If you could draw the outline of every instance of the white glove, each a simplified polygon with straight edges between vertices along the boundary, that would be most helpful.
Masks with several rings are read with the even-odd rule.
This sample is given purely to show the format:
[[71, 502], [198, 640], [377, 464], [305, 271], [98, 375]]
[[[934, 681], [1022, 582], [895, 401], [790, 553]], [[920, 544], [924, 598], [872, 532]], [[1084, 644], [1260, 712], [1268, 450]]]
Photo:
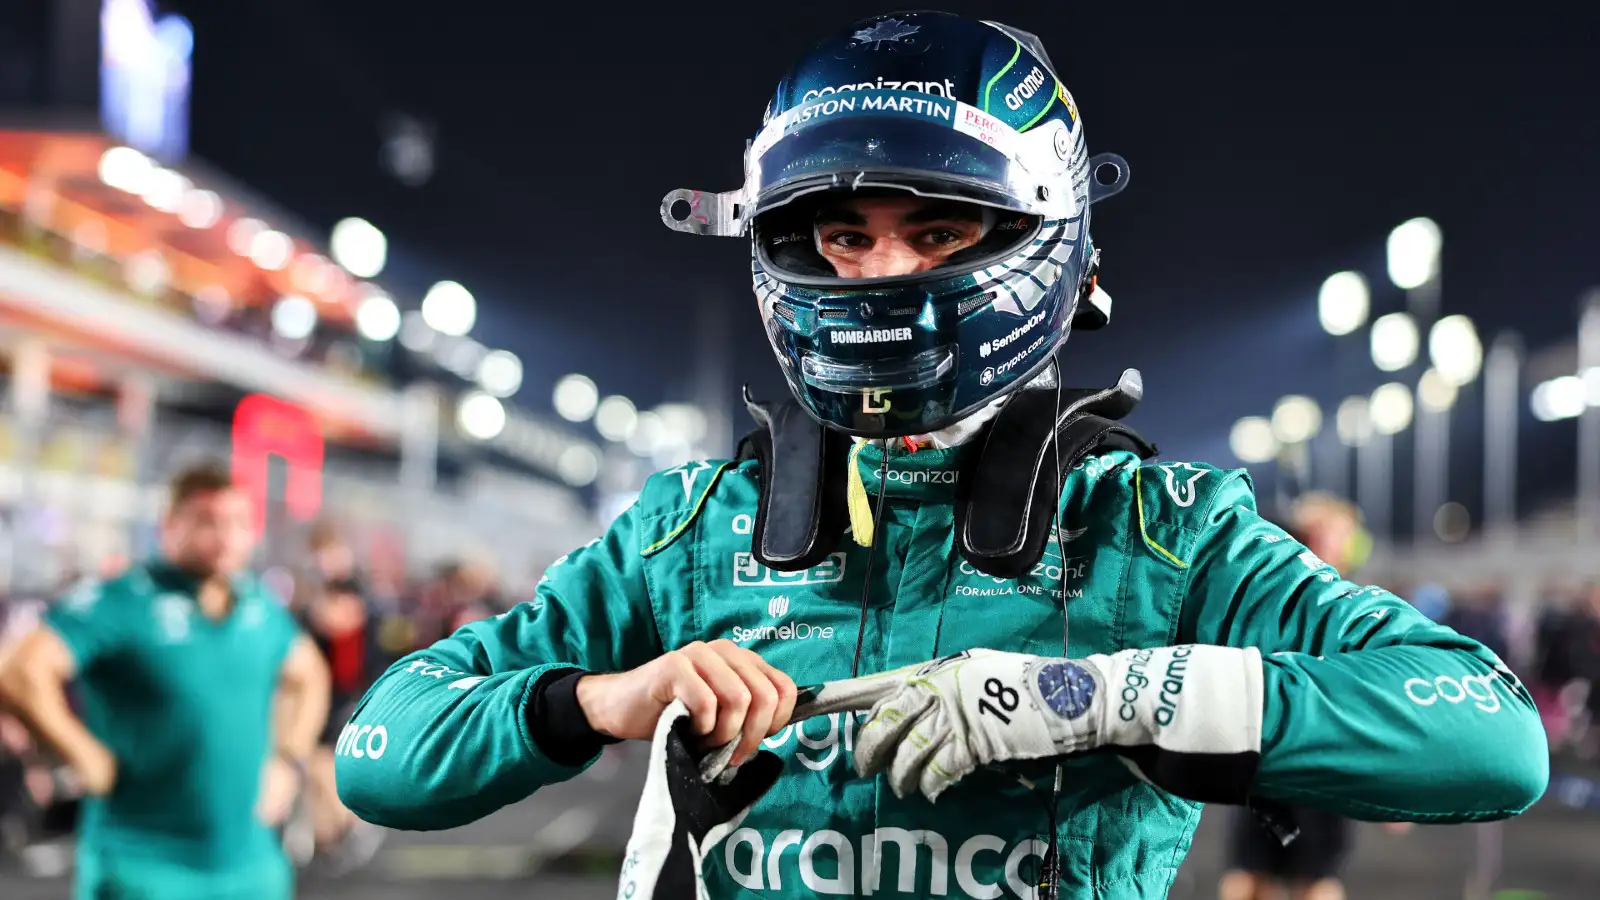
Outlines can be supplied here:
[[1013, 760], [1049, 758], [1111, 747], [1137, 751], [1126, 755], [1138, 765], [1172, 754], [1212, 757], [1259, 754], [1262, 690], [1260, 654], [1257, 650], [1189, 645], [1098, 654], [1075, 660], [976, 649], [920, 665], [823, 685], [795, 718], [844, 710], [871, 710], [856, 739], [854, 766], [863, 777], [885, 771], [894, 794], [904, 797], [918, 790], [931, 800], [979, 766]]

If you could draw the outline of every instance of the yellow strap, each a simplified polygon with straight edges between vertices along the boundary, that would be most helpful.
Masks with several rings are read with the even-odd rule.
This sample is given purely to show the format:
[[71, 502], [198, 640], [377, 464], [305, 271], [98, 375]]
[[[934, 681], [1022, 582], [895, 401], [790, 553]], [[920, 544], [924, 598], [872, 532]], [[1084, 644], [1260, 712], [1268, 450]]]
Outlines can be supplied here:
[[859, 546], [870, 547], [873, 543], [875, 524], [873, 520], [871, 503], [862, 478], [858, 464], [858, 456], [865, 443], [856, 442], [851, 451], [848, 459], [847, 502], [850, 518], [853, 539]]

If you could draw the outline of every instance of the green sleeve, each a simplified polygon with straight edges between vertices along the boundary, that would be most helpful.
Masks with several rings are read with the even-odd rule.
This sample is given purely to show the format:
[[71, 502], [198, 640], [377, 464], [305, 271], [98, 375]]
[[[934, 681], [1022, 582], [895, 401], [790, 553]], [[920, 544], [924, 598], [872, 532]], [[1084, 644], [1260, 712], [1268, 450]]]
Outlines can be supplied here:
[[89, 669], [99, 660], [113, 654], [123, 642], [127, 633], [126, 610], [107, 596], [107, 586], [93, 579], [85, 579], [49, 607], [42, 620], [66, 645], [79, 672]]
[[396, 662], [368, 691], [336, 744], [337, 782], [342, 801], [363, 819], [387, 827], [421, 830], [450, 828], [478, 819], [547, 785], [573, 777], [588, 765], [560, 765], [544, 753], [529, 733], [526, 711], [532, 688], [544, 674], [560, 669], [615, 671], [638, 666], [662, 653], [638, 549], [636, 508], [623, 513], [601, 538], [553, 563], [531, 600], [498, 617], [465, 625], [448, 638]]
[[1201, 524], [1189, 570], [1180, 638], [1188, 642], [1258, 648], [1262, 654], [1264, 690], [1260, 764], [1251, 793], [1267, 799], [1325, 809], [1359, 819], [1456, 822], [1504, 819], [1523, 811], [1543, 794], [1548, 778], [1548, 752], [1543, 728], [1529, 693], [1505, 664], [1483, 645], [1429, 619], [1387, 590], [1348, 582], [1298, 542], [1257, 514], [1251, 484], [1241, 471], [1222, 481]]

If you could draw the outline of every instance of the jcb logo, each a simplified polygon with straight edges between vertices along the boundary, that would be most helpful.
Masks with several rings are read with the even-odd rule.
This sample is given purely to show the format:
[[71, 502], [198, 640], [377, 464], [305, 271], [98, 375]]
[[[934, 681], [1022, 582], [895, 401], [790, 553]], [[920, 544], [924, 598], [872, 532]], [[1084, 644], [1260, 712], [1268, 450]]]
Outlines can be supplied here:
[[353, 722], [344, 727], [335, 748], [335, 755], [360, 759], [365, 758], [377, 759], [382, 757], [387, 748], [389, 737], [385, 726], [359, 725]]
[[739, 587], [755, 587], [759, 586], [780, 587], [799, 585], [834, 583], [842, 580], [845, 567], [845, 553], [832, 553], [818, 565], [803, 571], [789, 572], [772, 569], [763, 564], [749, 552], [737, 552], [733, 558], [733, 585]]

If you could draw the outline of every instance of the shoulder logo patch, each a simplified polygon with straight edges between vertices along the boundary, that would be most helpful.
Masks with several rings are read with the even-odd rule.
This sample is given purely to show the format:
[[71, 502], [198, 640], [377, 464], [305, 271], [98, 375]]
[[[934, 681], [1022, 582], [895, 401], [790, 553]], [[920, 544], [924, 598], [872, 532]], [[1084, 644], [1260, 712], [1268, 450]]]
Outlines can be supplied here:
[[681, 480], [686, 501], [691, 499], [694, 486], [700, 473], [714, 469], [710, 463], [703, 461], [688, 462], [673, 469], [666, 470], [661, 474], [677, 474]]
[[[1175, 504], [1185, 508], [1193, 506], [1197, 497], [1196, 486], [1200, 479], [1210, 473], [1209, 469], [1201, 468], [1187, 462], [1161, 464], [1157, 467], [1163, 471], [1165, 488]], [[1188, 476], [1180, 484], [1180, 470]]]

